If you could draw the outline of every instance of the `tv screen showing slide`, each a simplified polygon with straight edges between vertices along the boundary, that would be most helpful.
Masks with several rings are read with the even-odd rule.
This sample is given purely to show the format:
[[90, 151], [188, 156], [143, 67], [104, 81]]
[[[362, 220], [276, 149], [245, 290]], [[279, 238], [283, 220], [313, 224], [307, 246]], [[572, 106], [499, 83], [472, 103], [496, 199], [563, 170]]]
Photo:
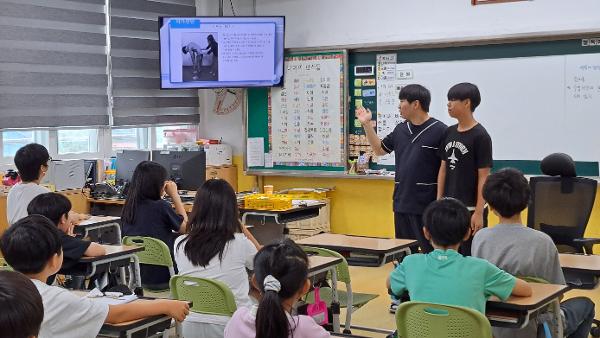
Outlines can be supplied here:
[[190, 88], [257, 87], [282, 86], [284, 70], [284, 17], [159, 17], [161, 89]]

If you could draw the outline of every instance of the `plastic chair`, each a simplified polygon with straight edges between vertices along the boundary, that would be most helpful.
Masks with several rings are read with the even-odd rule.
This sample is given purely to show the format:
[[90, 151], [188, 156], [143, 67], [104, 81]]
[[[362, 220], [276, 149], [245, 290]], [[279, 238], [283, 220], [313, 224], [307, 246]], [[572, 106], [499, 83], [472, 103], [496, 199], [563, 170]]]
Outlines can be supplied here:
[[[143, 246], [144, 250], [136, 253], [141, 265], [142, 264], [161, 266], [167, 267], [172, 278], [175, 274], [174, 265], [169, 248], [164, 242], [156, 238], [137, 236], [125, 236], [123, 239], [123, 245], [138, 246]], [[161, 290], [150, 290], [156, 292]]]
[[400, 304], [396, 312], [396, 320], [399, 338], [492, 338], [491, 325], [485, 316], [476, 310], [464, 307], [410, 301]]
[[170, 288], [175, 299], [189, 301], [193, 302], [192, 306], [190, 310], [194, 312], [198, 313], [231, 317], [237, 309], [234, 296], [229, 287], [220, 281], [204, 278], [177, 275], [170, 278]]
[[[306, 246], [302, 246], [303, 250], [308, 254], [312, 254], [320, 256], [341, 258], [343, 261], [336, 266], [337, 281], [345, 283], [347, 291], [337, 290], [340, 307], [347, 308], [346, 317], [344, 324], [344, 333], [350, 333], [352, 314], [354, 310], [363, 306], [379, 296], [376, 294], [357, 293], [352, 291], [350, 274], [348, 264], [344, 256], [334, 251], [322, 248]], [[333, 290], [329, 287], [322, 287], [320, 290], [320, 297], [329, 306], [331, 305], [333, 297]], [[306, 301], [308, 303], [314, 303], [314, 292], [311, 291], [307, 294]], [[327, 278], [330, 279], [332, 277], [328, 274]]]
[[9, 265], [8, 265], [3, 257], [0, 257], [0, 270], [14, 271], [13, 270]]

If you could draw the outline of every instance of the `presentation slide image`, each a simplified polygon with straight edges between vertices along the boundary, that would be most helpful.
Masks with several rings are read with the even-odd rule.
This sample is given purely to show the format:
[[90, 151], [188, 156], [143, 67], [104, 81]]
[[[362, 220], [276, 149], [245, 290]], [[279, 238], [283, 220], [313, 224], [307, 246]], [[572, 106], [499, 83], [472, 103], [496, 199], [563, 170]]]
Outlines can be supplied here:
[[191, 32], [181, 34], [182, 82], [203, 81], [218, 81], [219, 76], [218, 65], [218, 32]]

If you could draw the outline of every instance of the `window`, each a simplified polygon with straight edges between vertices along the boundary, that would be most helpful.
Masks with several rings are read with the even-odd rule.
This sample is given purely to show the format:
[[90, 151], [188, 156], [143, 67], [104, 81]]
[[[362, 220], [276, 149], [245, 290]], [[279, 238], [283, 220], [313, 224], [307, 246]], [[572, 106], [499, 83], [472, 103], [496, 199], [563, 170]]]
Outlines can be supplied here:
[[148, 133], [147, 128], [122, 128], [120, 129], [112, 129], [111, 133], [112, 143], [112, 150], [133, 149], [148, 149]]
[[[197, 136], [197, 130], [196, 126], [190, 125], [177, 125], [175, 126], [159, 126], [154, 128], [156, 141], [155, 147], [158, 149], [162, 149], [169, 144], [178, 143], [192, 142], [196, 140]], [[177, 137], [169, 137], [170, 131], [179, 130], [183, 129], [188, 130], [194, 130], [190, 133], [184, 133], [184, 135], [180, 135]], [[164, 137], [166, 133], [167, 137]]]
[[57, 136], [58, 150], [59, 155], [78, 153], [94, 153], [98, 152], [98, 129], [72, 129], [70, 130], [58, 130]]
[[5, 130], [0, 133], [2, 140], [2, 157], [14, 157], [14, 156], [18, 149], [30, 143], [38, 143], [48, 147], [49, 141], [49, 135], [48, 131], [40, 130]]

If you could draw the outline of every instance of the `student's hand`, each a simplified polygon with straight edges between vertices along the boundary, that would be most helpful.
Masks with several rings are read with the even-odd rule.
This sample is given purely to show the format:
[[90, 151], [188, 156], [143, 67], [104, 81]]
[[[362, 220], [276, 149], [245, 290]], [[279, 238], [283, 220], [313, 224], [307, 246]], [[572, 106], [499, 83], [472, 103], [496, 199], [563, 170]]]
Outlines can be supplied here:
[[183, 321], [189, 313], [189, 307], [188, 303], [184, 301], [172, 300], [168, 300], [160, 300], [161, 304], [158, 306], [163, 306], [166, 310], [166, 314], [173, 318], [179, 322]]
[[77, 235], [74, 232], [75, 224], [71, 222], [67, 230], [67, 233], [65, 233], [69, 236], [74, 237]]
[[471, 219], [471, 224], [472, 236], [474, 236], [476, 232], [480, 230], [483, 226], [483, 212], [481, 212], [475, 211], [472, 216]]
[[165, 192], [171, 197], [178, 195], [177, 185], [172, 181], [166, 181], [165, 184]]
[[363, 125], [369, 122], [372, 118], [372, 114], [370, 110], [365, 108], [361, 106], [360, 106], [356, 108], [355, 113], [356, 118], [360, 121]]

